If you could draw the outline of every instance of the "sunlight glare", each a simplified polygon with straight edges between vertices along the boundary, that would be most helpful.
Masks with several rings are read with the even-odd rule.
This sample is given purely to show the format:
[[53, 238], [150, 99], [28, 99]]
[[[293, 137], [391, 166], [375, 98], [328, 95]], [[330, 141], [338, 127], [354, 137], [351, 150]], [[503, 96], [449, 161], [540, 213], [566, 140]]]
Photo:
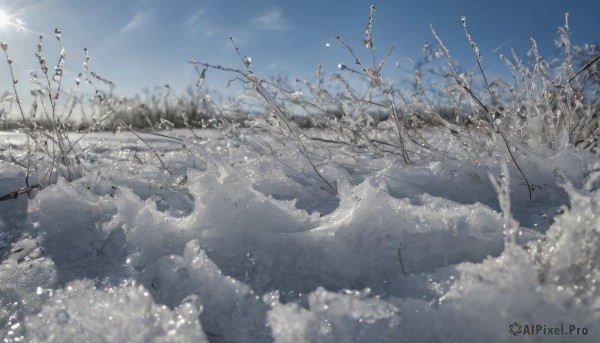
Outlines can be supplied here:
[[11, 15], [8, 14], [5, 9], [0, 8], [0, 30], [6, 30], [11, 24]]

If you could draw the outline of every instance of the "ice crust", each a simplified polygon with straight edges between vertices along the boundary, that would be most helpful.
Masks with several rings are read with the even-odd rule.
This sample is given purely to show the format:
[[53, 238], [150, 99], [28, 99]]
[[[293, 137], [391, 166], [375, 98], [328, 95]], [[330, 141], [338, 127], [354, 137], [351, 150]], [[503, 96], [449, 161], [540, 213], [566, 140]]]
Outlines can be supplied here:
[[[430, 140], [445, 148], [444, 156], [423, 154], [408, 167], [395, 156], [375, 157], [366, 149], [317, 142], [308, 147], [322, 175], [337, 187], [339, 196], [318, 177], [290, 140], [251, 131], [225, 137], [214, 131], [202, 132], [198, 141], [177, 130], [186, 147], [155, 137], [148, 141], [161, 152], [173, 175], [169, 176], [145, 146], [128, 134], [91, 134], [83, 140], [88, 168], [96, 170], [71, 183], [59, 177], [55, 184], [36, 192], [30, 200], [25, 193], [15, 200], [0, 202], [0, 336], [7, 342], [453, 342], [474, 341], [501, 342], [513, 339], [509, 324], [575, 325], [589, 329], [588, 335], [551, 337], [522, 334], [518, 341], [597, 341], [600, 304], [597, 282], [600, 277], [600, 192], [596, 181], [588, 192], [582, 189], [587, 171], [600, 165], [598, 157], [566, 147], [559, 151], [531, 150], [519, 162], [536, 187], [530, 200], [517, 171], [511, 166], [512, 215], [521, 223], [518, 244], [505, 244], [504, 219], [487, 173], [500, 174], [502, 160], [478, 141], [466, 142], [437, 131], [428, 132]], [[3, 158], [0, 189], [4, 195], [22, 186], [24, 172]], [[18, 143], [21, 136], [9, 138]]]

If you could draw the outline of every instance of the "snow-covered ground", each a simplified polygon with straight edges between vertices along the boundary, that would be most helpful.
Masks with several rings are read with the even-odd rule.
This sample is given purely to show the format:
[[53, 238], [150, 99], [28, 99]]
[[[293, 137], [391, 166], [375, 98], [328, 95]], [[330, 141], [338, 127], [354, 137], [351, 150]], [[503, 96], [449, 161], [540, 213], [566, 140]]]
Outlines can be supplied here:
[[[488, 173], [500, 176], [505, 155], [486, 135], [473, 131], [455, 136], [441, 129], [426, 129], [419, 133], [434, 149], [428, 150], [411, 145], [413, 165], [406, 165], [392, 146], [381, 158], [367, 147], [304, 139], [311, 158], [324, 177], [338, 189], [337, 193], [318, 177], [292, 140], [264, 127], [229, 131], [197, 130], [198, 140], [188, 131], [162, 132], [179, 140], [142, 133], [142, 137], [157, 150], [172, 175], [167, 172], [148, 147], [131, 133], [90, 133], [75, 147], [87, 174], [69, 183], [62, 177], [32, 195], [0, 202], [0, 336], [7, 342], [384, 342], [544, 341], [597, 342], [600, 336], [600, 199], [599, 182], [585, 182], [600, 171], [600, 157], [569, 147], [552, 150], [521, 147], [514, 154], [533, 187], [532, 199], [514, 164], [509, 165], [512, 214], [519, 223], [518, 244], [506, 244], [503, 213]], [[24, 186], [25, 169], [12, 161], [23, 161], [28, 148], [24, 134], [2, 133], [1, 140], [0, 197]], [[319, 130], [308, 131], [309, 137], [336, 138]], [[36, 164], [41, 174], [49, 162], [47, 156]]]

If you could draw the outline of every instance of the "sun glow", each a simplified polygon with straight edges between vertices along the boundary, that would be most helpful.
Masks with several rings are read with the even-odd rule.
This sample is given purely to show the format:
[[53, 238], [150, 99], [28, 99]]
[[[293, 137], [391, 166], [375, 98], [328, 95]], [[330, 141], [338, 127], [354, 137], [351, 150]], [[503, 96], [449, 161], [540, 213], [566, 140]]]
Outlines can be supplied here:
[[0, 30], [4, 30], [8, 28], [11, 24], [11, 16], [4, 9], [0, 8]]
[[0, 31], [5, 31], [10, 27], [18, 28], [17, 29], [18, 31], [22, 31], [24, 29], [22, 20], [19, 18], [15, 18], [15, 14], [9, 12], [5, 9], [4, 8], [0, 8]]

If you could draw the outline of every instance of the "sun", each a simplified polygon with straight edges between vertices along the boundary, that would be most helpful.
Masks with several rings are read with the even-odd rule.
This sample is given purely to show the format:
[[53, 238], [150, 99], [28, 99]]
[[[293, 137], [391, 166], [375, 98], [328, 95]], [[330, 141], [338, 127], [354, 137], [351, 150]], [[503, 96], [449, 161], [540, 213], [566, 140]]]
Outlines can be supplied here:
[[4, 9], [0, 8], [0, 30], [5, 30], [10, 26], [14, 25], [12, 22], [12, 16]]

